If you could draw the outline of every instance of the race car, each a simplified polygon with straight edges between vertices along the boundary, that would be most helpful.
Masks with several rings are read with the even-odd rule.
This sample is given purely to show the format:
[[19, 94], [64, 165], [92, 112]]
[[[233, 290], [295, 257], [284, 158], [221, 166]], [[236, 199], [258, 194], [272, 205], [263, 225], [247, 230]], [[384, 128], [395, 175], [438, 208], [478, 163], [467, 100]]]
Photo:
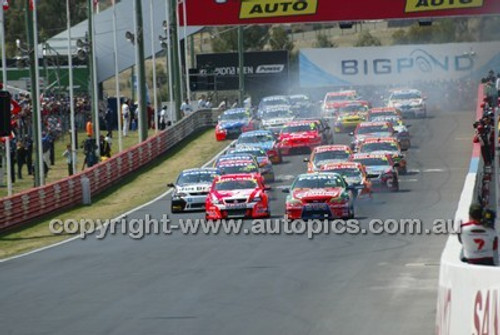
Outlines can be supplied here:
[[333, 138], [329, 127], [319, 120], [299, 120], [297, 121], [293, 121], [286, 124], [280, 133], [279, 138], [278, 147], [282, 155], [285, 155], [304, 152], [304, 151], [311, 152], [313, 148], [319, 145], [331, 143]]
[[358, 99], [357, 91], [353, 90], [347, 90], [343, 91], [335, 92], [330, 92], [325, 95], [322, 106], [322, 117], [327, 118], [331, 118], [335, 119], [337, 115], [338, 109], [343, 103], [354, 101]]
[[283, 192], [290, 194], [286, 197], [285, 212], [286, 216], [290, 219], [324, 219], [347, 218], [353, 218], [354, 214], [353, 195], [345, 180], [340, 174], [334, 173], [313, 173], [298, 175], [289, 189], [283, 189]]
[[295, 113], [287, 106], [278, 106], [276, 107], [271, 107], [264, 109], [261, 116], [262, 128], [269, 130], [273, 132], [277, 136], [282, 129], [285, 123], [292, 121], [295, 117]]
[[356, 128], [354, 132], [350, 133], [351, 136], [354, 136], [351, 146], [352, 150], [356, 152], [358, 149], [360, 144], [365, 138], [374, 137], [394, 137], [396, 132], [390, 122], [361, 122]]
[[381, 190], [387, 190], [395, 192], [399, 191], [399, 178], [397, 168], [398, 164], [393, 162], [390, 155], [382, 154], [370, 154], [358, 153], [353, 155], [352, 161], [363, 164], [366, 168], [367, 176], [372, 183], [372, 189]]
[[400, 111], [393, 107], [385, 107], [381, 108], [372, 108], [368, 114], [367, 121], [372, 122], [390, 122], [396, 132], [396, 136], [400, 145], [402, 150], [408, 150], [411, 145], [410, 136], [408, 128], [404, 125], [403, 118]]
[[311, 117], [312, 110], [313, 106], [313, 104], [308, 96], [304, 94], [297, 94], [293, 95], [289, 95], [288, 97], [291, 105], [290, 108], [292, 111], [298, 115], [305, 117]]
[[353, 162], [341, 162], [339, 163], [328, 163], [321, 166], [320, 172], [333, 172], [342, 175], [347, 183], [353, 190], [355, 198], [369, 197], [370, 199], [372, 196], [372, 182], [368, 179], [365, 167], [361, 163]]
[[334, 128], [335, 132], [339, 132], [352, 131], [357, 125], [365, 120], [368, 109], [367, 102], [354, 101], [356, 102], [347, 102], [340, 105], [337, 112], [337, 117], [335, 121]]
[[261, 149], [265, 150], [269, 158], [273, 164], [277, 164], [282, 163], [282, 157], [280, 152], [278, 148], [278, 140], [271, 131], [267, 130], [259, 130], [257, 131], [253, 131], [241, 134], [238, 139], [236, 143], [236, 147], [242, 147], [240, 146], [261, 148]]
[[427, 110], [426, 106], [425, 99], [420, 91], [415, 89], [403, 89], [399, 90], [393, 90], [390, 95], [387, 102], [387, 106], [396, 108], [402, 112], [403, 117], [413, 117], [425, 118], [427, 115]]
[[270, 216], [270, 210], [266, 188], [257, 175], [253, 174], [238, 174], [234, 175], [225, 175], [216, 177], [213, 182], [205, 203], [206, 219], [211, 220], [234, 218], [265, 218]]
[[181, 172], [175, 183], [171, 183], [167, 186], [174, 188], [174, 192], [172, 193], [171, 210], [172, 213], [177, 213], [185, 211], [203, 210], [205, 206], [205, 201], [211, 185], [215, 177], [219, 175], [218, 170], [213, 168], [196, 168], [194, 169], [188, 169]]
[[251, 147], [239, 146], [241, 147], [230, 149], [227, 153], [234, 154], [250, 154], [256, 157], [259, 167], [260, 172], [266, 181], [267, 182], [275, 182], [275, 176], [274, 172], [273, 165], [267, 154], [265, 150], [260, 148], [255, 147]]
[[258, 122], [253, 118], [250, 110], [245, 108], [237, 108], [233, 109], [229, 109], [219, 116], [219, 120], [215, 130], [216, 140], [220, 141], [224, 140], [228, 138], [236, 138], [240, 133], [248, 131], [253, 130], [258, 128]]
[[258, 117], [262, 117], [264, 110], [270, 107], [275, 107], [279, 106], [288, 108], [292, 105], [288, 97], [283, 95], [276, 95], [274, 96], [270, 96], [262, 98], [258, 106], [258, 111], [257, 113]]
[[360, 153], [373, 154], [386, 154], [390, 155], [394, 163], [398, 163], [398, 172], [401, 174], [407, 174], [407, 162], [404, 155], [401, 151], [398, 141], [394, 138], [366, 138], [360, 145], [358, 152]]
[[319, 171], [324, 164], [342, 162], [348, 161], [353, 153], [349, 146], [345, 145], [326, 145], [320, 146], [314, 148], [309, 158], [304, 158], [304, 162], [308, 162], [308, 173], [316, 172]]

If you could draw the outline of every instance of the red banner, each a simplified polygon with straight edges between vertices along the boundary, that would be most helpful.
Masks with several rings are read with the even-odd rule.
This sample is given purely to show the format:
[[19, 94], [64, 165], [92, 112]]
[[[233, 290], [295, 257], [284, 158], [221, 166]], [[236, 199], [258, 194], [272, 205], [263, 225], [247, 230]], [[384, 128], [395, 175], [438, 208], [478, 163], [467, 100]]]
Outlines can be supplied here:
[[[189, 26], [211, 26], [259, 24], [342, 21], [352, 21], [390, 19], [430, 18], [435, 17], [490, 15], [500, 14], [500, 0], [495, 0], [185, 0], [187, 9], [187, 21]], [[181, 24], [183, 24], [182, 3], [179, 7]]]

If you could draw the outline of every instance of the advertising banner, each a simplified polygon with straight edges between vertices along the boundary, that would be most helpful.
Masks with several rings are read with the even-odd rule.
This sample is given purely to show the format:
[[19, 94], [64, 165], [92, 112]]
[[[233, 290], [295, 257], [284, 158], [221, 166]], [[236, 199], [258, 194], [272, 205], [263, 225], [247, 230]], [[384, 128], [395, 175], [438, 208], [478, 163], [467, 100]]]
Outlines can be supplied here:
[[442, 80], [457, 80], [469, 78], [480, 79], [492, 68], [495, 72], [500, 72], [500, 42], [490, 42], [486, 43], [460, 43], [392, 46], [386, 47], [334, 48], [301, 49], [299, 56], [300, 86], [305, 87], [349, 86], [354, 85], [406, 85], [413, 82], [420, 82]]
[[[266, 51], [264, 52], [246, 52], [244, 55], [245, 86], [247, 90], [251, 90], [255, 88], [267, 87], [271, 88], [286, 84], [288, 79], [288, 51]], [[237, 53], [214, 53], [210, 54], [198, 54], [197, 58], [199, 90], [237, 90], [239, 86], [239, 65]], [[209, 83], [209, 87], [204, 86], [205, 81]], [[210, 84], [210, 80], [217, 82]]]
[[[383, 1], [355, 0], [346, 1], [342, 0], [186, 0], [187, 20], [189, 26], [267, 24], [282, 23], [315, 22], [375, 20], [386, 19], [402, 19], [428, 17], [463, 16], [491, 15], [500, 14], [500, 1], [496, 0], [387, 0]], [[183, 5], [179, 5], [181, 13]], [[180, 16], [182, 22], [183, 15]]]

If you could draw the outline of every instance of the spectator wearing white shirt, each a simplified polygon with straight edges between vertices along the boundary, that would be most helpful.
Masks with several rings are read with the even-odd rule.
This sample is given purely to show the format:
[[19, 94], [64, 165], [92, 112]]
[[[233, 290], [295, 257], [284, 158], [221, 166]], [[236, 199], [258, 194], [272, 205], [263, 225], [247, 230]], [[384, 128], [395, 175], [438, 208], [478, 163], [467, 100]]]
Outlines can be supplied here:
[[188, 116], [189, 114], [193, 112], [193, 109], [189, 102], [189, 98], [188, 100], [187, 97], [180, 107], [180, 109], [183, 113], [184, 117]]
[[129, 125], [130, 117], [130, 111], [129, 102], [128, 100], [124, 100], [126, 101], [122, 104], [121, 109], [123, 120], [123, 136], [126, 137], [128, 136]]

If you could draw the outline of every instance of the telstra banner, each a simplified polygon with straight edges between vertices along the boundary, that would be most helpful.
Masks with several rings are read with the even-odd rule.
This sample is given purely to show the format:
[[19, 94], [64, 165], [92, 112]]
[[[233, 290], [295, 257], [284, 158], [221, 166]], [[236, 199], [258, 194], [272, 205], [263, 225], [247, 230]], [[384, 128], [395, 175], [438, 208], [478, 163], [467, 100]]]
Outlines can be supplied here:
[[412, 45], [381, 47], [301, 49], [299, 56], [300, 87], [316, 87], [366, 85], [406, 85], [413, 82], [444, 80], [457, 80], [471, 78], [477, 79], [485, 76], [490, 69], [500, 73], [500, 42], [487, 42], [483, 43], [460, 43]]
[[[463, 16], [490, 15], [500, 14], [500, 0], [494, 0], [183, 0], [187, 9], [187, 21], [189, 26], [263, 24], [309, 22], [348, 21], [417, 18], [428, 17]], [[178, 7], [181, 12], [179, 16], [182, 25], [184, 3]]]

